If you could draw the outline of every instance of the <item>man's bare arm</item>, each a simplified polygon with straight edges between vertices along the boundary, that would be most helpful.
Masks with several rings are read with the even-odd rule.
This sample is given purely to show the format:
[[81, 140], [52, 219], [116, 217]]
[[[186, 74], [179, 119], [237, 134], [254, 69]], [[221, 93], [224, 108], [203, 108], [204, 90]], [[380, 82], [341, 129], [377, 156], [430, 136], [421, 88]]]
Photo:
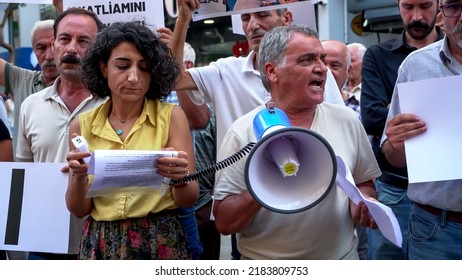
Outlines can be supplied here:
[[[177, 17], [173, 34], [170, 46], [174, 56], [179, 65], [183, 65], [183, 53], [184, 45], [186, 38], [187, 32], [192, 16], [192, 11], [196, 9], [199, 5], [199, 0], [179, 0], [178, 3], [178, 17]], [[176, 85], [175, 90], [197, 90], [197, 87], [189, 72], [185, 70], [183, 70], [178, 84]]]
[[[181, 107], [185, 113], [187, 117], [189, 126], [192, 129], [203, 129], [207, 124], [210, 118], [210, 112], [206, 104], [198, 105], [194, 104], [189, 97], [186, 90], [178, 90], [176, 91], [179, 103]], [[165, 43], [169, 46], [171, 46], [172, 40], [173, 32], [168, 28], [163, 27], [158, 29], [159, 38]], [[188, 67], [192, 67], [192, 62], [189, 64], [185, 63], [184, 66], [188, 68]]]
[[255, 201], [248, 191], [241, 194], [229, 196], [221, 201], [215, 201], [213, 210], [216, 226], [219, 232], [225, 235], [240, 232], [244, 229], [249, 226], [257, 212], [261, 209], [261, 205]]

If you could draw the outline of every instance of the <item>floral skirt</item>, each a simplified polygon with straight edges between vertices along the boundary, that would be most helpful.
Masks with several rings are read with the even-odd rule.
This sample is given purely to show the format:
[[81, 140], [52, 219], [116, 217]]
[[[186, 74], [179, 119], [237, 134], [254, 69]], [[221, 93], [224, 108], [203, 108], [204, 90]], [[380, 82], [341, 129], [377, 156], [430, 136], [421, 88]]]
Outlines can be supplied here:
[[122, 260], [137, 259], [170, 260], [191, 259], [188, 242], [182, 225], [174, 211], [163, 211], [159, 213], [151, 213], [144, 217], [113, 221], [95, 221], [90, 215], [84, 223], [79, 255], [79, 259]]

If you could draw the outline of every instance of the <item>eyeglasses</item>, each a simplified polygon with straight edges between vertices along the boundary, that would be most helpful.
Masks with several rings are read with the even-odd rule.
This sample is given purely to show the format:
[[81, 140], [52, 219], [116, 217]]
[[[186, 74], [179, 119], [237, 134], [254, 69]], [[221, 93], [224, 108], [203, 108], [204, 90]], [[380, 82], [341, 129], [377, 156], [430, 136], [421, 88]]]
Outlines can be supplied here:
[[440, 5], [440, 9], [442, 10], [444, 16], [448, 18], [456, 18], [460, 17], [462, 9], [462, 5], [460, 2], [459, 4], [455, 3], [451, 3], [451, 4]]

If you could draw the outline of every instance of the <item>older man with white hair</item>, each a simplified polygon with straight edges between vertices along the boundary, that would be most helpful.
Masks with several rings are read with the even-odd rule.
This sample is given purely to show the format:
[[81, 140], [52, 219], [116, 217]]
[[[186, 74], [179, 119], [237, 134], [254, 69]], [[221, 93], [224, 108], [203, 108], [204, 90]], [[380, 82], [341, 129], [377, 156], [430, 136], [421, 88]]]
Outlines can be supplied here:
[[362, 62], [363, 58], [366, 48], [363, 44], [359, 43], [351, 43], [347, 45], [349, 53], [350, 59], [350, 65], [348, 69], [348, 78], [344, 88], [345, 100], [345, 105], [353, 109], [355, 112], [360, 113], [361, 84], [362, 78], [361, 74]]

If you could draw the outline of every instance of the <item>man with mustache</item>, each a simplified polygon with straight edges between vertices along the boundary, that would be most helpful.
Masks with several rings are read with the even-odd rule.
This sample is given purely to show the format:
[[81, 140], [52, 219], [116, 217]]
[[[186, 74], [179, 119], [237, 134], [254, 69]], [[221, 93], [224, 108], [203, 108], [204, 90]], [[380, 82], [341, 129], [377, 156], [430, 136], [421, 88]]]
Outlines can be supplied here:
[[[103, 28], [103, 24], [93, 12], [77, 8], [69, 8], [58, 16], [53, 27], [52, 53], [59, 75], [53, 85], [38, 92], [26, 98], [21, 106], [19, 120], [19, 129], [17, 143], [16, 157], [17, 161], [34, 162], [66, 162], [66, 156], [69, 151], [69, 126], [72, 120], [77, 117], [79, 113], [92, 109], [102, 104], [105, 100], [92, 95], [82, 82], [81, 75], [80, 61], [86, 54], [98, 31]], [[29, 253], [29, 259], [77, 259], [83, 220], [71, 215], [71, 219], [69, 243], [69, 254], [53, 254], [41, 252], [33, 252]], [[38, 203], [53, 203], [53, 201], [42, 201]], [[40, 183], [46, 184], [45, 180], [36, 184], [40, 188]], [[43, 221], [51, 224], [53, 221]]]
[[[5, 86], [5, 93], [14, 95], [14, 104], [16, 109], [14, 113], [14, 123], [18, 124], [19, 114], [19, 108], [26, 97], [51, 85], [59, 74], [54, 63], [51, 48], [51, 44], [53, 36], [53, 26], [54, 20], [43, 20], [35, 23], [31, 32], [31, 39], [33, 51], [37, 58], [41, 71], [34, 71], [21, 68], [9, 63], [0, 58], [0, 85]], [[18, 132], [17, 125], [13, 126], [13, 140], [14, 152], [16, 149], [17, 138]]]
[[[462, 259], [462, 195], [461, 180], [447, 180], [434, 182], [414, 183], [409, 184], [407, 195], [412, 202], [411, 215], [409, 219], [408, 259], [442, 259], [447, 260]], [[462, 6], [461, 0], [439, 0], [445, 34], [444, 39], [429, 45], [410, 54], [401, 65], [398, 72], [397, 83], [451, 76], [462, 74]], [[398, 90], [395, 85], [391, 104], [381, 148], [386, 159], [395, 167], [406, 167], [406, 160], [404, 142], [423, 133], [427, 130], [425, 122], [416, 115], [400, 112], [400, 107]], [[437, 98], [444, 98], [444, 92], [439, 92]], [[459, 87], [453, 89], [459, 92]], [[448, 165], [454, 164], [448, 161]]]
[[361, 118], [366, 131], [371, 137], [371, 143], [383, 175], [376, 180], [377, 197], [380, 202], [391, 207], [399, 222], [403, 236], [403, 245], [401, 249], [387, 240], [379, 230], [369, 229], [368, 242], [368, 259], [405, 259], [408, 232], [407, 225], [411, 207], [411, 203], [406, 195], [408, 183], [407, 176], [407, 169], [394, 167], [385, 159], [379, 148], [394, 87], [397, 76], [398, 67], [410, 53], [441, 39], [443, 35], [439, 27], [435, 27], [436, 16], [438, 12], [438, 5], [437, 0], [399, 0], [397, 1], [404, 28], [403, 33], [397, 38], [369, 47], [363, 57], [362, 74]]

